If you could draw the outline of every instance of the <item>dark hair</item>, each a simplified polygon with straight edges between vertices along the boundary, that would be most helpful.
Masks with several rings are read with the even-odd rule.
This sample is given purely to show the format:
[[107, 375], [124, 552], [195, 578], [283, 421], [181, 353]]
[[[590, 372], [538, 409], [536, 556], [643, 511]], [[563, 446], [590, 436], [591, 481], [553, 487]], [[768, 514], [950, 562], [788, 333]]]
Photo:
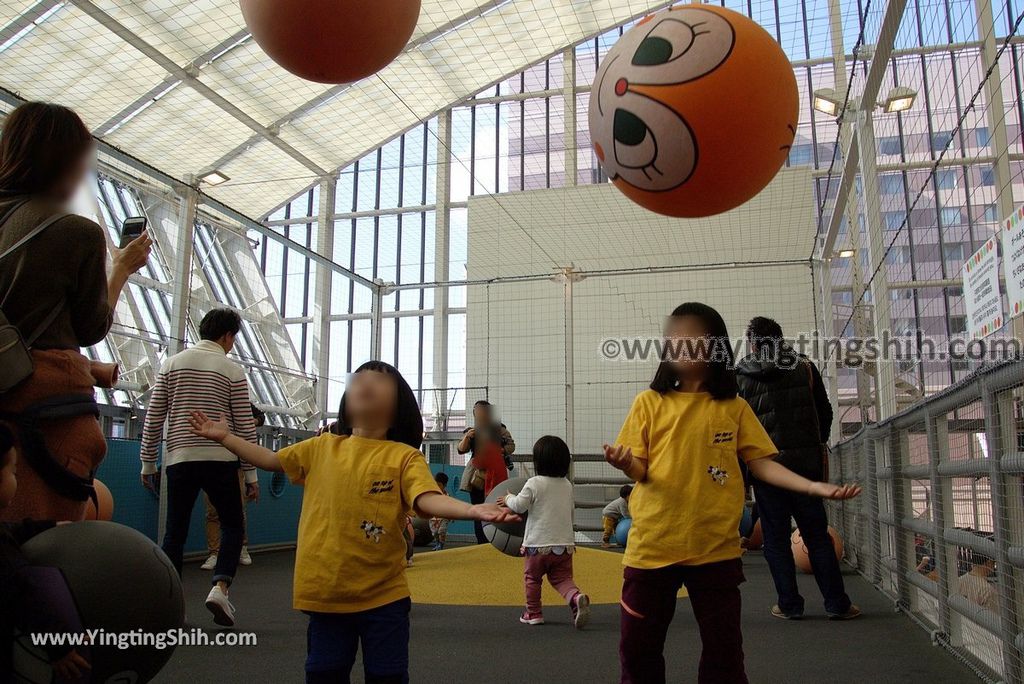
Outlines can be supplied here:
[[220, 339], [228, 333], [237, 334], [241, 327], [241, 317], [235, 310], [226, 308], [218, 308], [208, 312], [201, 321], [199, 330], [201, 339], [215, 341]]
[[[707, 331], [710, 342], [711, 359], [707, 361], [709, 375], [705, 382], [705, 387], [715, 400], [730, 399], [737, 395], [738, 389], [734, 367], [735, 361], [726, 324], [719, 313], [713, 308], [705, 304], [697, 302], [689, 302], [680, 305], [672, 312], [671, 317], [695, 316], [701, 319]], [[650, 385], [650, 389], [663, 394], [675, 389], [678, 383], [678, 378], [669, 358], [663, 358]], [[667, 356], [671, 345], [665, 345], [665, 355]]]
[[6, 467], [8, 460], [8, 455], [14, 446], [15, 442], [14, 433], [5, 425], [0, 424], [0, 468]]
[[777, 353], [783, 342], [784, 336], [781, 326], [773, 319], [766, 317], [758, 316], [751, 319], [746, 330], [746, 336], [749, 342], [757, 348], [751, 351], [761, 351], [766, 345], [771, 353]]
[[56, 104], [40, 102], [29, 102], [19, 106], [7, 117], [0, 135], [0, 190], [9, 193], [35, 194], [48, 191], [68, 173], [94, 145], [92, 135], [79, 116], [72, 110]]
[[[387, 439], [406, 444], [418, 449], [422, 443], [423, 435], [423, 425], [422, 414], [414, 393], [407, 382], [396, 368], [382, 361], [367, 361], [357, 368], [355, 374], [367, 371], [373, 371], [390, 375], [396, 384], [396, 404], [393, 421], [387, 432]], [[331, 429], [336, 435], [352, 435], [352, 427], [346, 415], [346, 397], [343, 393], [338, 412], [338, 419]]]
[[7, 456], [14, 447], [14, 433], [5, 425], [0, 425], [0, 469], [7, 465]]
[[620, 498], [627, 499], [633, 490], [633, 486], [628, 484], [622, 486], [619, 491]]
[[569, 472], [571, 457], [569, 449], [565, 442], [560, 437], [548, 435], [537, 440], [533, 447], [533, 462], [536, 474], [541, 476], [556, 477], [567, 477]]
[[435, 474], [434, 480], [443, 486], [446, 486], [449, 482], [449, 477], [446, 473], [442, 471]]
[[490, 401], [484, 400], [479, 400], [474, 403], [474, 408], [481, 406], [490, 407], [491, 405]]

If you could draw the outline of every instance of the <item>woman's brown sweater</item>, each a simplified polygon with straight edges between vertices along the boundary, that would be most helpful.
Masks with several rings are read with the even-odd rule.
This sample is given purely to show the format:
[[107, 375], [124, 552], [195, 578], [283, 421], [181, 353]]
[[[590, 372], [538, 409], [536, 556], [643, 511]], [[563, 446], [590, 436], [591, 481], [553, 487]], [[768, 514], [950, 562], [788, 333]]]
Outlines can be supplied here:
[[[0, 262], [0, 309], [24, 336], [29, 336], [55, 307], [62, 307], [62, 312], [34, 344], [32, 348], [75, 350], [98, 343], [105, 337], [111, 325], [113, 312], [107, 296], [106, 243], [102, 228], [92, 221], [78, 215], [68, 215], [53, 224], [13, 255]], [[5, 251], [46, 219], [62, 209], [42, 200], [34, 199], [21, 207], [0, 229], [0, 254]], [[0, 217], [23, 197], [0, 194]]]

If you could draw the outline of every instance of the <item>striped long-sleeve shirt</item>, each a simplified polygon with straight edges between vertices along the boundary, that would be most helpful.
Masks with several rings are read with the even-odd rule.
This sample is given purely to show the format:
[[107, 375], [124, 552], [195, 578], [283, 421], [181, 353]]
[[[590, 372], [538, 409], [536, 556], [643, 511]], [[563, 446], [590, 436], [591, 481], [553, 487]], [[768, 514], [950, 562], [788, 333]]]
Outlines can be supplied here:
[[[219, 444], [193, 434], [189, 424], [190, 413], [194, 410], [201, 410], [213, 419], [222, 416], [227, 420], [232, 433], [254, 443], [256, 434], [247, 381], [242, 367], [228, 359], [224, 349], [217, 343], [206, 340], [166, 360], [161, 369], [151, 394], [144, 425], [141, 453], [143, 475], [155, 473], [159, 446], [166, 433], [165, 466], [187, 461], [237, 461], [237, 456]], [[256, 482], [256, 471], [251, 465], [243, 463], [247, 482]]]

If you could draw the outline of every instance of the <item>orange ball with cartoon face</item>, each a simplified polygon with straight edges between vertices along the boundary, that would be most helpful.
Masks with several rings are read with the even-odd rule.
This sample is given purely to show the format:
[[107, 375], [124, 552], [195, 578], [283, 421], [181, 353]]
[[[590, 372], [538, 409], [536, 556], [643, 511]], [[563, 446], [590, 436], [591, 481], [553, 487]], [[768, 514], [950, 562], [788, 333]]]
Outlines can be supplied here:
[[614, 184], [633, 201], [657, 213], [679, 217], [703, 217], [725, 212], [748, 201], [769, 183], [788, 157], [798, 121], [799, 96], [792, 66], [778, 43], [754, 21], [729, 9], [710, 5], [683, 5], [646, 17], [619, 39], [600, 65], [590, 97], [589, 124], [594, 150]]

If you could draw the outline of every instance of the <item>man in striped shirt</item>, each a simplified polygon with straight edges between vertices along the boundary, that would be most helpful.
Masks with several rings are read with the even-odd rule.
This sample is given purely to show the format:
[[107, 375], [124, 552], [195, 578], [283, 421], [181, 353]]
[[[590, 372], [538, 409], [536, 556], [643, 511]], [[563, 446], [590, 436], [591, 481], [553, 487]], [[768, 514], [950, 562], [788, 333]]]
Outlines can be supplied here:
[[[157, 377], [146, 413], [141, 452], [143, 485], [155, 491], [158, 449], [166, 431], [166, 445], [163, 459], [167, 484], [166, 529], [162, 547], [181, 575], [184, 546], [189, 529], [192, 511], [200, 490], [204, 491], [217, 512], [221, 523], [221, 542], [211, 590], [205, 604], [219, 625], [234, 625], [234, 608], [228, 600], [228, 590], [237, 569], [243, 540], [243, 519], [237, 457], [217, 443], [194, 435], [188, 422], [191, 411], [199, 410], [211, 416], [224, 416], [233, 433], [255, 443], [256, 434], [246, 377], [242, 367], [227, 358], [242, 324], [238, 313], [230, 309], [214, 309], [205, 316], [200, 325], [200, 343], [166, 360]], [[246, 493], [249, 498], [257, 499], [259, 491], [255, 468], [244, 464]]]

